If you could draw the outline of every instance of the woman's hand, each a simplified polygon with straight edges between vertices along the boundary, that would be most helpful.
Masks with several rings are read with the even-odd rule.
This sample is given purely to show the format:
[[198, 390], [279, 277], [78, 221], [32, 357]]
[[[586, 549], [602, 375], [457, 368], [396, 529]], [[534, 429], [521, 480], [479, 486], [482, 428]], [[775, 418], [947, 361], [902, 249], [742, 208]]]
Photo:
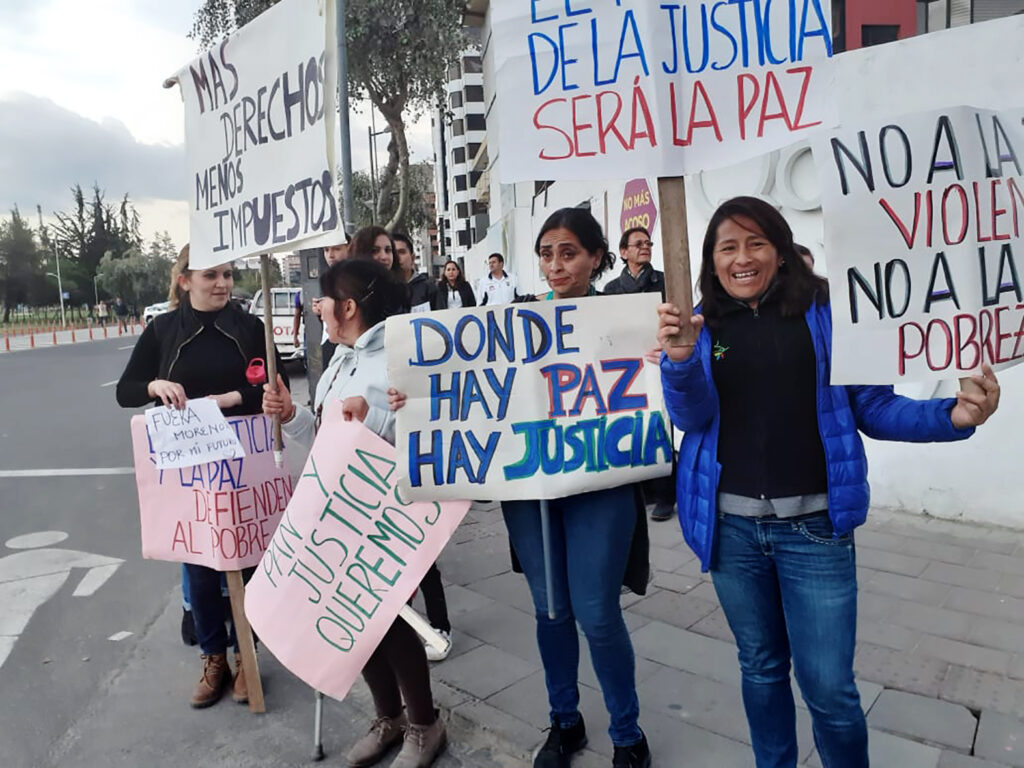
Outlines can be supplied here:
[[683, 362], [691, 357], [695, 348], [696, 340], [704, 323], [703, 315], [694, 315], [690, 317], [686, 329], [692, 333], [693, 342], [687, 341], [681, 344], [673, 344], [672, 339], [684, 331], [684, 325], [679, 308], [672, 304], [664, 303], [658, 306], [658, 312], [659, 324], [657, 337], [662, 349], [673, 362]]
[[342, 400], [342, 413], [345, 421], [349, 421], [356, 420], [360, 422], [364, 421], [368, 411], [369, 406], [365, 398], [361, 396], [355, 396], [346, 398]]
[[295, 407], [289, 391], [283, 381], [282, 377], [278, 373], [276, 387], [272, 387], [269, 383], [264, 384], [263, 407], [264, 414], [271, 416], [281, 415], [283, 423], [289, 421], [294, 417]]
[[242, 404], [242, 394], [238, 391], [232, 391], [216, 395], [209, 395], [208, 399], [214, 400], [222, 411], [238, 406]]
[[1000, 388], [996, 377], [990, 365], [982, 364], [982, 375], [971, 376], [969, 380], [975, 385], [978, 391], [960, 391], [956, 393], [957, 402], [951, 412], [952, 425], [958, 429], [980, 426], [997, 410], [1000, 397]]
[[391, 411], [397, 411], [404, 407], [407, 398], [406, 394], [399, 391], [393, 388], [389, 388], [387, 392], [388, 396], [388, 403]]
[[147, 392], [150, 397], [159, 398], [165, 406], [173, 407], [180, 410], [184, 408], [187, 399], [183, 386], [179, 383], [161, 379], [157, 379], [150, 382], [147, 387]]

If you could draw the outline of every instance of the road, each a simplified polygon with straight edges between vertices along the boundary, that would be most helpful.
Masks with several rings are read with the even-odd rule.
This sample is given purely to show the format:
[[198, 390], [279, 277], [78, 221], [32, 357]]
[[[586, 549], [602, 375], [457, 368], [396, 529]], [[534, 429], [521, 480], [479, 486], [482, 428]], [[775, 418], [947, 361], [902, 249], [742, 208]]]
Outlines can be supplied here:
[[[226, 698], [211, 710], [191, 711], [187, 700], [199, 672], [198, 650], [184, 647], [179, 636], [180, 606], [179, 565], [140, 558], [137, 496], [132, 473], [128, 424], [131, 413], [117, 407], [113, 386], [128, 359], [134, 339], [126, 338], [0, 354], [0, 749], [0, 764], [5, 768], [64, 766], [289, 766], [309, 763], [313, 720], [312, 693], [263, 650], [260, 655], [268, 713], [259, 717]], [[358, 689], [344, 702], [327, 702], [324, 738], [329, 764], [341, 764], [346, 745], [366, 727], [367, 693]], [[513, 764], [500, 755], [462, 741], [436, 764], [441, 768], [488, 768]]]

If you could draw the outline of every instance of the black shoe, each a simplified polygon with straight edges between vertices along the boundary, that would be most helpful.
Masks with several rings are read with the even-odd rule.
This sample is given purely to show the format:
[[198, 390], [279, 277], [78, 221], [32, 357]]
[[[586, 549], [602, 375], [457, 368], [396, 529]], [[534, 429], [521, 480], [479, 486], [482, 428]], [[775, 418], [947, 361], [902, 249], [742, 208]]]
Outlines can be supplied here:
[[581, 714], [576, 723], [568, 728], [560, 728], [555, 722], [551, 726], [547, 740], [537, 754], [533, 764], [533, 768], [568, 768], [570, 764], [570, 756], [585, 747], [587, 740], [584, 721]]
[[651, 756], [646, 737], [643, 733], [641, 740], [635, 744], [625, 747], [615, 746], [612, 764], [612, 768], [650, 768], [651, 764]]
[[181, 636], [183, 643], [187, 646], [197, 646], [197, 639], [195, 634], [194, 619], [191, 611], [183, 609], [183, 614], [181, 622]]
[[671, 519], [675, 514], [674, 504], [670, 502], [658, 502], [655, 506], [650, 515], [650, 519], [654, 521], [663, 521]]

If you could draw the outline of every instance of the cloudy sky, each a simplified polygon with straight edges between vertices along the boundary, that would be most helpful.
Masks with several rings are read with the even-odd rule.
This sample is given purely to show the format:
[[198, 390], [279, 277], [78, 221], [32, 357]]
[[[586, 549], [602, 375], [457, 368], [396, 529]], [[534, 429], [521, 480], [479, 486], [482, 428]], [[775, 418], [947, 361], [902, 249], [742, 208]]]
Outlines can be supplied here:
[[[167, 230], [178, 247], [188, 238], [183, 139], [183, 112], [179, 92], [162, 88], [162, 82], [198, 53], [196, 43], [186, 37], [200, 0], [0, 0], [0, 177], [0, 216], [16, 205], [35, 224], [36, 205], [41, 205], [45, 218], [71, 207], [70, 188], [77, 183], [87, 190], [97, 183], [111, 202], [128, 193], [141, 214], [143, 234], [147, 240], [157, 231]], [[351, 118], [353, 166], [356, 170], [368, 168], [368, 105], [358, 105]], [[429, 119], [422, 119], [409, 129], [412, 161], [431, 159]], [[378, 150], [384, 153], [386, 137], [381, 137]]]

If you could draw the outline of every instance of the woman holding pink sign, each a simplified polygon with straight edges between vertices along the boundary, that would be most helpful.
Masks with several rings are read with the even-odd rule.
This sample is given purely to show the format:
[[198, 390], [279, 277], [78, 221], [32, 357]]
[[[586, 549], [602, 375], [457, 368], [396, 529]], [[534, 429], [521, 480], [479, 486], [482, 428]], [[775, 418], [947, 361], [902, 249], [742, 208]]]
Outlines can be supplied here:
[[[395, 436], [394, 414], [388, 406], [388, 382], [384, 338], [386, 317], [406, 311], [407, 295], [405, 284], [378, 261], [355, 258], [335, 263], [321, 278], [321, 312], [330, 340], [338, 344], [329, 366], [320, 378], [312, 410], [294, 403], [284, 382], [280, 382], [276, 393], [265, 387], [262, 410], [269, 415], [280, 415], [292, 460], [303, 464], [313, 443], [326, 402], [340, 400], [346, 420], [355, 419], [392, 444]], [[433, 702], [426, 652], [416, 632], [403, 619], [396, 619], [366, 664], [362, 674], [374, 698], [376, 715], [367, 734], [357, 741], [346, 755], [350, 768], [362, 768], [376, 764], [400, 741], [403, 745], [390, 768], [428, 768], [446, 744], [446, 728]]]
[[[133, 408], [155, 404], [183, 408], [187, 399], [213, 398], [226, 416], [258, 414], [261, 409], [261, 381], [250, 381], [247, 375], [251, 366], [261, 364], [266, 354], [264, 325], [259, 318], [243, 311], [230, 301], [233, 284], [232, 264], [228, 263], [198, 270], [189, 269], [189, 246], [184, 246], [172, 270], [169, 299], [172, 310], [155, 318], [144, 330], [116, 387], [117, 402], [123, 407]], [[248, 692], [236, 643], [225, 628], [231, 612], [221, 592], [221, 573], [205, 566], [184, 564], [196, 637], [202, 653], [203, 671], [189, 702], [193, 708], [205, 708], [217, 703], [230, 683], [234, 701], [247, 703]], [[236, 670], [233, 679], [227, 659], [227, 645], [235, 644]], [[278, 370], [283, 370], [283, 363], [278, 356]]]

